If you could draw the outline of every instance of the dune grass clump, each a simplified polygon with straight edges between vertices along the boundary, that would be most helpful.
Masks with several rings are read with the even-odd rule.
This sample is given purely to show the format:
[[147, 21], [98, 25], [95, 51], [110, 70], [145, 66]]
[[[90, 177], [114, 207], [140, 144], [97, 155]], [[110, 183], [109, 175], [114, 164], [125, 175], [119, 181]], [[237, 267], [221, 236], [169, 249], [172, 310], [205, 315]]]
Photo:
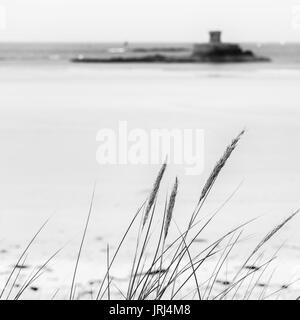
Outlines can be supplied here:
[[[167, 168], [167, 163], [163, 164], [158, 174], [148, 198], [137, 211], [129, 224], [113, 254], [108, 245], [106, 252], [106, 271], [93, 298], [98, 300], [115, 298], [111, 291], [116, 289], [119, 297], [128, 300], [164, 300], [187, 299], [210, 300], [245, 299], [270, 299], [284, 288], [270, 292], [268, 285], [271, 281], [273, 274], [268, 271], [271, 263], [275, 260], [277, 252], [265, 259], [262, 249], [300, 210], [294, 212], [271, 230], [254, 248], [235, 271], [224, 279], [219, 278], [230, 260], [231, 255], [242, 241], [243, 228], [253, 221], [248, 221], [235, 227], [210, 243], [198, 243], [199, 236], [211, 225], [222, 206], [210, 216], [198, 218], [200, 213], [223, 168], [232, 155], [244, 133], [243, 130], [229, 145], [222, 156], [213, 169], [200, 193], [200, 197], [193, 211], [185, 228], [179, 227], [174, 216], [174, 211], [180, 186], [178, 179], [176, 178], [169, 197], [166, 197], [162, 212], [156, 208], [162, 179]], [[136, 229], [136, 241], [132, 258], [126, 289], [120, 289], [116, 279], [112, 276], [114, 268], [118, 268], [117, 259], [128, 235]], [[25, 281], [16, 294], [12, 295], [13, 287], [19, 277], [20, 269], [13, 268], [6, 281], [0, 295], [1, 299], [20, 299], [25, 290], [43, 274], [43, 270], [60, 250], [55, 253]], [[94, 189], [89, 211], [75, 264], [69, 295], [69, 299], [76, 299], [76, 277], [81, 255], [92, 211], [95, 191]], [[44, 224], [30, 242], [21, 255], [16, 265], [25, 263], [27, 253], [33, 242], [44, 227]], [[171, 226], [175, 232], [169, 233]], [[267, 276], [268, 281], [261, 282]]]

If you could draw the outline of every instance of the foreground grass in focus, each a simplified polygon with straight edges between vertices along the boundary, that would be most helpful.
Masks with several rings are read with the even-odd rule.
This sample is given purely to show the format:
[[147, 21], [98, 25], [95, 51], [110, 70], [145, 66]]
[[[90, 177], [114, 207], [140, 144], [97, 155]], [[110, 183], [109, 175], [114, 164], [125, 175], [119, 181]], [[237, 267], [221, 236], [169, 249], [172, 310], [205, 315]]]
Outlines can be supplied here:
[[[179, 187], [179, 179], [175, 178], [174, 184], [169, 196], [165, 200], [163, 213], [157, 209], [157, 199], [160, 189], [161, 182], [167, 169], [167, 163], [163, 164], [158, 174], [149, 197], [140, 207], [130, 222], [115, 251], [111, 253], [108, 245], [106, 252], [106, 271], [93, 298], [99, 300], [113, 298], [112, 289], [118, 291], [120, 297], [127, 300], [196, 299], [202, 300], [249, 299], [270, 299], [279, 294], [280, 289], [270, 293], [265, 286], [257, 290], [259, 284], [262, 277], [267, 277], [271, 282], [272, 274], [269, 270], [269, 266], [276, 257], [276, 253], [264, 260], [263, 249], [266, 243], [270, 242], [275, 234], [281, 230], [299, 211], [294, 212], [278, 225], [273, 228], [250, 252], [248, 256], [230, 278], [223, 282], [224, 287], [220, 289], [218, 277], [230, 261], [231, 254], [238, 247], [244, 229], [250, 221], [235, 227], [211, 243], [198, 245], [197, 240], [202, 233], [211, 225], [222, 206], [213, 214], [207, 218], [200, 217], [201, 211], [223, 168], [237, 146], [245, 131], [242, 131], [229, 145], [220, 159], [216, 164], [203, 187], [194, 210], [191, 214], [187, 226], [182, 230], [176, 225], [173, 214]], [[31, 246], [46, 225], [47, 220], [30, 241], [20, 256], [7, 278], [0, 294], [0, 299], [21, 299], [24, 293], [43, 273], [45, 268], [61, 250], [57, 251], [39, 267], [35, 269], [15, 292], [14, 287], [20, 278], [20, 274]], [[120, 289], [116, 280], [111, 276], [112, 270], [117, 263], [117, 258], [125, 244], [127, 236], [137, 228], [136, 242], [131, 262], [130, 276], [126, 285], [126, 290]], [[75, 263], [69, 295], [69, 299], [77, 299], [76, 286], [77, 272], [86, 235], [93, 208], [95, 189], [94, 190], [83, 234]], [[171, 237], [169, 231], [172, 224], [177, 231], [177, 236]], [[203, 277], [202, 269], [209, 267], [209, 276]], [[158, 231], [156, 221], [160, 221]]]

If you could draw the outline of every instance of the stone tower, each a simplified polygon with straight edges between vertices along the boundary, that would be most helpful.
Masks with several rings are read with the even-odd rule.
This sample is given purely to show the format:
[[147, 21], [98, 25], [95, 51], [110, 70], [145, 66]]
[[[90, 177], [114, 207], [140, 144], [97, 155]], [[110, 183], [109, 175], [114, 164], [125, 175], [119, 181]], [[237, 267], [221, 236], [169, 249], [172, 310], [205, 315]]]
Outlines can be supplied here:
[[211, 31], [209, 32], [210, 38], [210, 43], [213, 44], [217, 44], [221, 43], [221, 31]]

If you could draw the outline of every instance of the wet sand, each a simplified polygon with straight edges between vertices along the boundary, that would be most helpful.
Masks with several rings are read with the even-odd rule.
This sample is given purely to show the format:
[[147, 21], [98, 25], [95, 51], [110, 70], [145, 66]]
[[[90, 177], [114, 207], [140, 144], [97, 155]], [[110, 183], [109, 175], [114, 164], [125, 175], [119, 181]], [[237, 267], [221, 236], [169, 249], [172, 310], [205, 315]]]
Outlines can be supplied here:
[[[181, 166], [170, 164], [162, 187], [161, 202], [171, 186], [175, 175], [179, 176], [180, 186], [175, 213], [176, 221], [180, 226], [185, 224], [188, 212], [192, 210], [207, 176], [228, 143], [241, 129], [246, 128], [247, 134], [223, 172], [202, 214], [209, 214], [227, 198], [243, 179], [243, 184], [236, 195], [222, 210], [216, 221], [203, 237], [208, 241], [237, 224], [259, 216], [259, 221], [250, 225], [245, 234], [252, 237], [243, 245], [247, 250], [257, 243], [265, 233], [299, 206], [300, 173], [298, 140], [299, 130], [299, 94], [300, 70], [266, 65], [236, 66], [158, 66], [89, 66], [66, 64], [12, 64], [0, 65], [0, 121], [1, 147], [0, 170], [1, 214], [0, 263], [1, 283], [27, 241], [47, 218], [52, 218], [30, 253], [27, 262], [29, 266], [40, 265], [56, 250], [68, 242], [67, 248], [51, 263], [51, 268], [35, 285], [39, 290], [29, 290], [26, 297], [35, 298], [48, 297], [59, 287], [63, 287], [57, 298], [64, 298], [71, 282], [70, 271], [73, 267], [95, 179], [97, 179], [96, 201], [77, 279], [84, 285], [83, 291], [90, 291], [88, 282], [99, 277], [104, 272], [106, 243], [115, 246], [134, 212], [147, 196], [159, 167], [154, 165], [99, 166], [95, 160], [97, 147], [96, 134], [103, 127], [117, 128], [118, 120], [127, 120], [131, 128], [199, 128], [205, 130], [205, 170], [201, 176], [186, 176]], [[286, 247], [280, 252], [278, 277], [272, 283], [276, 288], [283, 285], [297, 274], [299, 253], [299, 219], [295, 218], [274, 240], [272, 249], [276, 250], [283, 241], [287, 240]], [[125, 249], [120, 256], [120, 268], [114, 272], [116, 277], [124, 279], [128, 276], [128, 253]], [[236, 254], [232, 268], [242, 259]], [[294, 296], [299, 287], [295, 284], [295, 291], [286, 289]]]

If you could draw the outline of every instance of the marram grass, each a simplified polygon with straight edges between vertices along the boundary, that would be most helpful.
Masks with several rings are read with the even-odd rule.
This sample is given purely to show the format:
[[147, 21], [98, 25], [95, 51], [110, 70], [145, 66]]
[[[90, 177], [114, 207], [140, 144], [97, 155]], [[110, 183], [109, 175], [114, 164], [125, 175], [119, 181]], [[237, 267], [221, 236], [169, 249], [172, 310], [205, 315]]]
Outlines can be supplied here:
[[[180, 184], [176, 178], [169, 197], [166, 197], [163, 213], [156, 209], [161, 182], [167, 169], [167, 163], [163, 164], [154, 182], [150, 195], [137, 211], [128, 226], [114, 252], [107, 245], [106, 256], [106, 272], [92, 298], [97, 300], [104, 299], [113, 299], [112, 288], [118, 289], [118, 298], [129, 300], [161, 300], [188, 299], [211, 300], [246, 299], [271, 299], [280, 294], [281, 289], [271, 292], [266, 288], [271, 281], [273, 273], [269, 271], [271, 263], [276, 259], [276, 253], [265, 259], [262, 249], [300, 210], [293, 212], [281, 223], [276, 226], [255, 246], [246, 259], [241, 262], [239, 268], [225, 280], [218, 279], [230, 261], [231, 254], [243, 240], [242, 236], [243, 230], [252, 220], [233, 228], [211, 243], [205, 244], [199, 244], [197, 240], [204, 230], [213, 223], [218, 210], [211, 217], [198, 219], [201, 211], [212, 189], [223, 169], [237, 147], [244, 133], [243, 130], [228, 146], [222, 156], [212, 170], [200, 193], [199, 199], [190, 217], [186, 228], [179, 227], [175, 222], [174, 215]], [[45, 268], [61, 250], [57, 251], [38, 268], [15, 290], [14, 286], [20, 279], [21, 268], [16, 268], [23, 265], [32, 245], [47, 223], [47, 220], [30, 241], [21, 254], [15, 265], [7, 277], [0, 292], [0, 299], [21, 299], [25, 291], [42, 276]], [[116, 280], [112, 277], [113, 269], [118, 267], [117, 258], [121, 251], [130, 232], [134, 231], [134, 226], [138, 226], [134, 253], [131, 259], [131, 266], [126, 288], [121, 290]], [[83, 234], [75, 263], [70, 289], [68, 295], [69, 299], [76, 299], [80, 296], [76, 291], [76, 277], [92, 211], [95, 191], [94, 189]], [[172, 236], [169, 231], [172, 225], [177, 232], [177, 236]], [[267, 283], [260, 288], [262, 277], [269, 279]], [[158, 230], [156, 220], [160, 221]], [[48, 298], [55, 298], [57, 290], [54, 295]]]

